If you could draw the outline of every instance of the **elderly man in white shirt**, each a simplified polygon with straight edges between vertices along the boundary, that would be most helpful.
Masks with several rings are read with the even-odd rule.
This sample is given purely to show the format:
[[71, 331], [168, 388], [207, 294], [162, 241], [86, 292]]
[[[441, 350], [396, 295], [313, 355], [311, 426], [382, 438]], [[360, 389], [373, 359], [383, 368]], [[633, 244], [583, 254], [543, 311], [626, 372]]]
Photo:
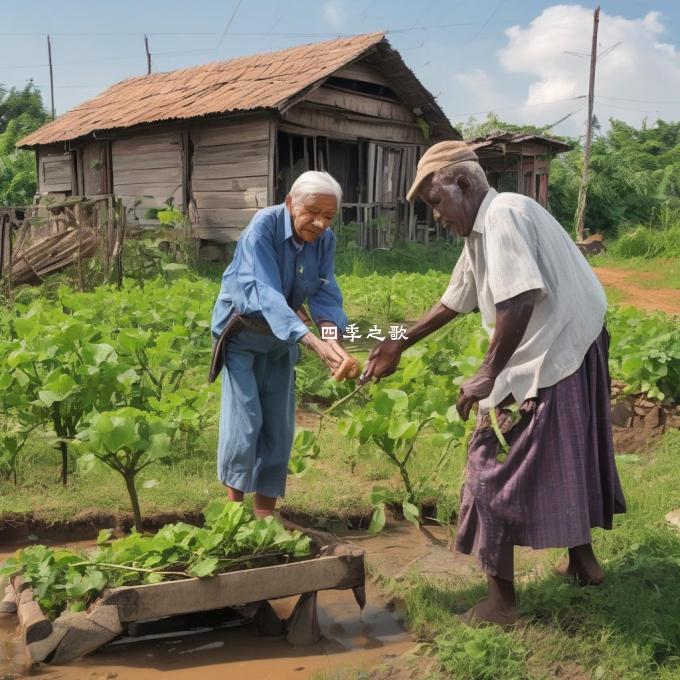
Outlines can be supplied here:
[[[381, 342], [371, 353], [362, 380], [379, 379], [394, 372], [405, 349], [461, 314], [480, 310], [483, 325], [492, 339], [479, 371], [461, 386], [456, 408], [465, 420], [474, 404], [478, 404], [477, 426], [469, 444], [466, 479], [462, 492], [456, 549], [476, 555], [488, 577], [489, 595], [461, 617], [468, 623], [480, 620], [511, 624], [518, 618], [514, 584], [513, 545], [527, 545], [535, 548], [566, 547], [569, 555], [557, 570], [581, 585], [598, 585], [605, 577], [591, 547], [591, 528], [611, 529], [613, 514], [626, 509], [614, 460], [610, 416], [607, 330], [603, 327], [607, 300], [597, 278], [566, 232], [546, 210], [529, 197], [491, 190], [473, 149], [463, 142], [443, 142], [430, 148], [422, 157], [408, 200], [419, 196], [431, 206], [437, 218], [456, 234], [465, 237], [465, 246], [442, 299], [407, 331], [407, 340]], [[511, 449], [504, 461], [488, 414], [493, 407]], [[505, 407], [515, 402], [519, 405], [520, 420], [514, 423]]]

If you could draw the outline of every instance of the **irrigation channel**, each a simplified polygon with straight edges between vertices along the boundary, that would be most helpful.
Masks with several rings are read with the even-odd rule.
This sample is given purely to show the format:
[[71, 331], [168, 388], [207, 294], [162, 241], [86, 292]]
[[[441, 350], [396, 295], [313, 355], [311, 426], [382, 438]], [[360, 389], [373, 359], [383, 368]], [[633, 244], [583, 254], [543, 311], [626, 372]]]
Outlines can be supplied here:
[[[87, 656], [63, 666], [43, 665], [31, 669], [27, 654], [19, 642], [16, 616], [0, 616], [0, 679], [29, 675], [57, 680], [148, 680], [155, 677], [176, 678], [199, 677], [203, 680], [221, 679], [231, 672], [246, 680], [305, 678], [339, 669], [368, 669], [406, 653], [414, 644], [403, 627], [399, 614], [386, 602], [372, 579], [367, 579], [367, 605], [361, 613], [351, 591], [323, 591], [319, 593], [318, 615], [323, 637], [318, 644], [307, 646], [293, 646], [281, 637], [264, 637], [257, 634], [249, 624], [211, 627], [209, 614], [180, 624], [180, 630], [160, 632], [157, 626], [151, 636], [123, 637]], [[369, 568], [376, 573], [404, 573], [421, 558], [426, 557], [432, 570], [433, 550], [439, 555], [435, 569], [444, 574], [450, 570], [471, 573], [475, 569], [468, 560], [432, 543], [409, 523], [400, 523], [374, 537], [362, 531], [345, 531], [343, 536], [365, 550]], [[297, 598], [288, 598], [270, 602], [280, 618], [289, 616]], [[19, 545], [0, 547], [0, 563], [12, 555]], [[65, 544], [69, 547], [86, 550], [95, 545], [92, 541]]]

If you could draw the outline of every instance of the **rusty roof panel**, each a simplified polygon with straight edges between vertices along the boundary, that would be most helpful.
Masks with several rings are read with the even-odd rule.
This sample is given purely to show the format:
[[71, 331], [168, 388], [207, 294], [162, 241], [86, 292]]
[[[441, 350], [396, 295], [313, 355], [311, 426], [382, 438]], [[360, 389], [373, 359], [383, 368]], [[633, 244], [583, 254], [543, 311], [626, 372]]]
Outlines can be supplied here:
[[164, 120], [183, 119], [222, 113], [278, 107], [305, 88], [359, 57], [384, 40], [384, 33], [373, 33], [308, 45], [163, 73], [131, 78], [115, 84], [94, 98], [80, 105], [22, 139], [17, 146], [27, 147], [71, 140], [91, 134], [98, 130], [108, 130]]

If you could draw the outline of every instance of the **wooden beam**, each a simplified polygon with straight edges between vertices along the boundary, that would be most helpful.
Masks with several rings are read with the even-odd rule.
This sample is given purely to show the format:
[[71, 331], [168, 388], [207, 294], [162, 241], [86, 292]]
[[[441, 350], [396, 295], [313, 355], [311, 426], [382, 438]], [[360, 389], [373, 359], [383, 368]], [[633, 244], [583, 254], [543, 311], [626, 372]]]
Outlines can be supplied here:
[[102, 605], [117, 604], [121, 623], [210, 610], [252, 602], [289, 597], [300, 593], [339, 588], [347, 589], [364, 584], [363, 555], [352, 554], [342, 556], [320, 557], [295, 563], [246, 570], [219, 575], [209, 579], [189, 579], [164, 583], [123, 588], [103, 593]]

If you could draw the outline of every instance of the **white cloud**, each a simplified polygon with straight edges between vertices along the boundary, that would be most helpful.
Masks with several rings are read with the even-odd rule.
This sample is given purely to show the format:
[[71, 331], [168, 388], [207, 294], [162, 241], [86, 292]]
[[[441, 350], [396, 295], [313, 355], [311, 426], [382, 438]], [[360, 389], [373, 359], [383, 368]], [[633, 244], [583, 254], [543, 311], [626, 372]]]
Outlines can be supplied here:
[[477, 68], [470, 71], [455, 74], [454, 79], [458, 85], [463, 87], [467, 95], [471, 96], [470, 100], [481, 111], [491, 111], [502, 108], [509, 105], [510, 99], [500, 91], [500, 89], [492, 76], [486, 70]]
[[[639, 124], [646, 114], [652, 121], [656, 118], [678, 119], [679, 105], [656, 103], [660, 101], [680, 99], [680, 54], [674, 45], [660, 40], [665, 32], [662, 14], [650, 11], [644, 17], [631, 19], [601, 12], [598, 39], [598, 52], [602, 53], [611, 46], [621, 43], [597, 62], [595, 94], [596, 98], [595, 113], [602, 122], [611, 116]], [[569, 55], [565, 51], [589, 54], [591, 46], [592, 11], [579, 5], [557, 5], [547, 8], [526, 27], [514, 26], [506, 30], [507, 45], [498, 52], [500, 64], [507, 72], [528, 75], [531, 79], [524, 103], [531, 106], [521, 111], [521, 118], [528, 122], [542, 122], [559, 117], [560, 111], [574, 108], [575, 102], [568, 102], [556, 108], [548, 103], [587, 94], [588, 85], [588, 58]]]
[[333, 29], [340, 30], [344, 27], [346, 17], [346, 13], [344, 5], [340, 0], [328, 0], [324, 5], [323, 13], [326, 21]]

